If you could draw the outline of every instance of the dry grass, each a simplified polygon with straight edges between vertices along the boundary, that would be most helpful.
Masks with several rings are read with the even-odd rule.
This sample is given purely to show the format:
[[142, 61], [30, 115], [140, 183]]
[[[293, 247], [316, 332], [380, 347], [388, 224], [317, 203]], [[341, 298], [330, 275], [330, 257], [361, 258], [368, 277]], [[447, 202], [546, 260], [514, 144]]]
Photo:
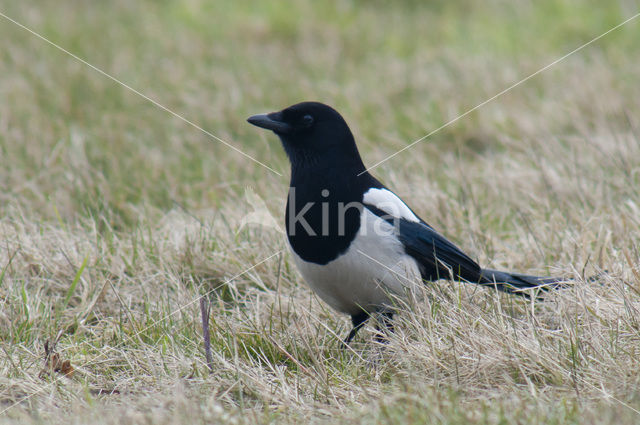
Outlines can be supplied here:
[[[384, 348], [373, 343], [369, 326], [349, 352], [338, 347], [349, 325], [310, 293], [292, 265], [281, 234], [274, 228], [239, 225], [260, 197], [279, 222], [287, 184], [287, 163], [275, 139], [244, 124], [246, 115], [313, 98], [335, 105], [352, 125], [367, 164], [376, 162], [638, 11], [635, 2], [493, 1], [478, 7], [474, 2], [388, 5], [341, 2], [329, 6], [302, 1], [289, 6], [193, 2], [42, 3], [2, 5], [1, 10], [283, 173], [281, 178], [210, 139], [9, 23], [0, 20], [0, 349], [0, 422], [139, 423], [269, 422], [420, 423], [637, 423], [640, 419], [640, 245], [640, 71], [637, 42], [640, 22], [634, 22], [377, 168], [374, 173], [411, 203], [413, 209], [484, 264], [499, 268], [573, 276], [576, 284], [536, 304], [467, 285], [439, 282], [429, 286], [400, 313], [396, 332]], [[42, 374], [44, 341], [57, 339], [58, 354], [76, 368], [73, 377]], [[210, 374], [203, 354], [198, 297], [207, 292], [212, 304], [210, 327], [214, 369]]]

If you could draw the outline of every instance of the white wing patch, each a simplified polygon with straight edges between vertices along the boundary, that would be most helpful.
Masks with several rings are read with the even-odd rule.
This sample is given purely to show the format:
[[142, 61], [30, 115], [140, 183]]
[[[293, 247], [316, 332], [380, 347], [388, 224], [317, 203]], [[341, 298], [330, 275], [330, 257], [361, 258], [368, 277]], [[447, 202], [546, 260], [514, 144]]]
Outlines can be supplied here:
[[364, 194], [363, 203], [372, 205], [390, 215], [410, 221], [415, 222], [420, 222], [419, 219], [401, 199], [392, 192], [386, 189], [371, 188]]

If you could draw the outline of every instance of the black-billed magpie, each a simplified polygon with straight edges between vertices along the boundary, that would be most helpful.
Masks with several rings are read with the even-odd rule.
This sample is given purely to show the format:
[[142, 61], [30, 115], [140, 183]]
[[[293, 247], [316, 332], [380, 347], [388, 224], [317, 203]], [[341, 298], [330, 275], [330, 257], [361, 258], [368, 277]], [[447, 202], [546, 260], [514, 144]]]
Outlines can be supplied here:
[[481, 268], [477, 263], [418, 216], [397, 196], [367, 171], [360, 156], [353, 136], [343, 117], [331, 107], [317, 102], [301, 102], [277, 112], [250, 116], [248, 123], [271, 130], [278, 135], [291, 163], [291, 180], [285, 216], [286, 233], [295, 263], [308, 285], [333, 308], [351, 316], [353, 327], [344, 341], [347, 345], [372, 314], [380, 314], [384, 325], [392, 330], [393, 296], [403, 296], [414, 282], [451, 279], [496, 287], [502, 291], [528, 296], [522, 289], [537, 288], [546, 289], [563, 280], [558, 278], [532, 276]]

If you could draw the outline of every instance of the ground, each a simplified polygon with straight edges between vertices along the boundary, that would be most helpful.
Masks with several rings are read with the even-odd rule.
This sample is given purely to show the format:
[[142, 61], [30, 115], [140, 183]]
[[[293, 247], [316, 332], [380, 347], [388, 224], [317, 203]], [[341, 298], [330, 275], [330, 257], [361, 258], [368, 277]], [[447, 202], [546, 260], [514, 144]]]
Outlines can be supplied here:
[[[0, 200], [0, 423], [301, 423], [630, 423], [640, 422], [640, 83], [640, 18], [631, 21], [483, 105], [490, 98], [640, 12], [637, 1], [518, 0], [401, 2], [357, 1], [272, 3], [191, 1], [45, 1], [0, 3]], [[350, 328], [347, 318], [335, 314], [310, 292], [293, 266], [280, 229], [288, 180], [288, 163], [276, 137], [246, 124], [248, 115], [279, 109], [301, 100], [319, 100], [337, 107], [351, 126], [366, 164], [374, 165], [427, 134], [440, 130], [371, 170], [422, 217], [487, 267], [573, 278], [572, 285], [535, 302], [462, 283], [436, 282], [405, 304], [386, 346], [373, 342], [373, 322], [358, 337], [350, 350], [341, 350], [339, 341]], [[210, 302], [211, 370], [204, 354], [199, 297], [205, 294]], [[102, 74], [12, 22], [10, 17], [114, 78]], [[45, 341], [55, 352], [45, 367]], [[443, 125], [481, 104], [477, 109], [439, 130]]]

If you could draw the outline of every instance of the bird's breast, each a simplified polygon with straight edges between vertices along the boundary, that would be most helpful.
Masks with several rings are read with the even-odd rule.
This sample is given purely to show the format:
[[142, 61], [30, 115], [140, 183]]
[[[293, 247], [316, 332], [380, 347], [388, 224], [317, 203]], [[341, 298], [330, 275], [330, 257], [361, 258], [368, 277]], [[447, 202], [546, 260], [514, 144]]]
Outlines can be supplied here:
[[350, 189], [347, 185], [322, 184], [311, 186], [291, 187], [289, 193], [285, 215], [285, 226], [289, 243], [292, 249], [299, 257], [308, 262], [319, 264], [326, 264], [334, 260], [346, 251], [356, 235], [360, 226], [363, 207], [361, 194]]
[[392, 226], [366, 209], [361, 209], [358, 216], [359, 227], [345, 250], [329, 261], [322, 263], [307, 260], [301, 256], [289, 239], [294, 260], [305, 281], [321, 298], [335, 309], [348, 314], [355, 314], [360, 311], [373, 311], [382, 309], [393, 304], [393, 295], [403, 295], [405, 290], [420, 281], [419, 269], [414, 259], [406, 254], [401, 243], [394, 235]]

